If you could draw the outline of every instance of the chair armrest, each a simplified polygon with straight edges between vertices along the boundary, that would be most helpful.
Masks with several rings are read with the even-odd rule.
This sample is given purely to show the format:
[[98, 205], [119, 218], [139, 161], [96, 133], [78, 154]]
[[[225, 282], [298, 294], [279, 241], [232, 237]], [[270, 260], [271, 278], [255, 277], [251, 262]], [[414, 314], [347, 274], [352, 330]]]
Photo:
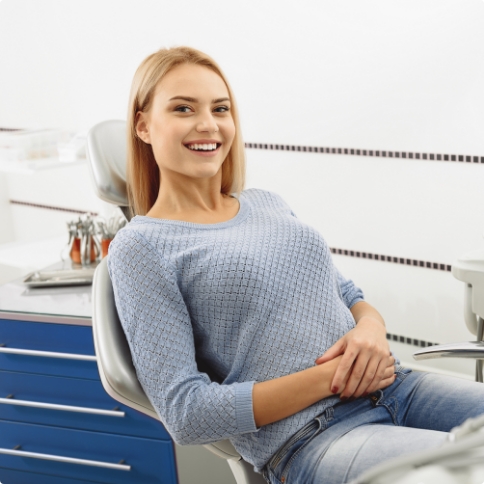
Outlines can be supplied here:
[[204, 447], [211, 452], [220, 457], [229, 460], [239, 461], [241, 458], [240, 454], [237, 452], [229, 440], [215, 442], [210, 444], [205, 444]]
[[431, 346], [415, 352], [413, 356], [415, 360], [422, 360], [436, 358], [452, 357], [457, 358], [467, 358], [480, 359], [484, 360], [484, 342], [474, 341], [468, 342], [454, 343]]

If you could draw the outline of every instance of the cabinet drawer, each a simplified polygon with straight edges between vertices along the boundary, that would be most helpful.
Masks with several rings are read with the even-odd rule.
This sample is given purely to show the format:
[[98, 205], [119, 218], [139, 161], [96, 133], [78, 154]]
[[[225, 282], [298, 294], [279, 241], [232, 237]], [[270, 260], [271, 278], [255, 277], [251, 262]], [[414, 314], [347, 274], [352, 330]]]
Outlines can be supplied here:
[[0, 319], [0, 369], [6, 370], [95, 379], [99, 379], [94, 350], [92, 332], [92, 327], [82, 326], [15, 321]]
[[44, 323], [20, 321], [0, 319], [0, 344], [4, 343], [7, 346], [29, 348], [27, 349], [71, 353], [76, 353], [94, 355], [94, 347], [91, 326], [83, 326], [49, 323]]
[[[80, 429], [170, 440], [170, 437], [161, 423], [113, 400], [104, 390], [100, 381], [78, 379], [13, 372], [0, 371], [0, 419]], [[56, 408], [59, 404], [63, 408]]]
[[0, 482], [7, 484], [92, 484], [92, 481], [89, 481], [77, 479], [66, 479], [66, 478], [43, 474], [35, 474], [28, 472], [24, 472], [11, 469], [0, 468]]
[[143, 483], [164, 484], [176, 484], [176, 476], [173, 446], [171, 442], [157, 440], [115, 435], [98, 432], [91, 432], [29, 424], [0, 421], [0, 468], [14, 469], [19, 471], [37, 473], [109, 484], [139, 484]]

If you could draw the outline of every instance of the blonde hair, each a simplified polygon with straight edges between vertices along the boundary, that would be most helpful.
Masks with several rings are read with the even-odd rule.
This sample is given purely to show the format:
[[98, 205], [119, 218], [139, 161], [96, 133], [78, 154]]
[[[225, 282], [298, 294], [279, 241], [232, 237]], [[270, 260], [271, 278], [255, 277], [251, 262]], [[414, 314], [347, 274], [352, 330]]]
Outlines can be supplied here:
[[136, 118], [139, 111], [146, 112], [150, 109], [156, 87], [166, 74], [175, 67], [182, 64], [193, 64], [207, 67], [220, 76], [225, 83], [228, 90], [231, 103], [231, 112], [235, 127], [235, 136], [229, 152], [222, 166], [222, 174], [221, 193], [229, 195], [233, 193], [239, 193], [243, 190], [245, 183], [245, 157], [244, 144], [242, 139], [237, 107], [233, 93], [227, 80], [217, 63], [207, 55], [195, 49], [188, 47], [176, 47], [168, 49], [162, 49], [148, 56], [139, 66], [134, 76], [131, 88], [128, 113], [127, 150], [127, 177], [128, 197], [132, 214], [145, 215], [154, 204], [158, 196], [160, 185], [160, 173], [154, 157], [151, 145], [145, 143], [137, 136], [136, 127]]

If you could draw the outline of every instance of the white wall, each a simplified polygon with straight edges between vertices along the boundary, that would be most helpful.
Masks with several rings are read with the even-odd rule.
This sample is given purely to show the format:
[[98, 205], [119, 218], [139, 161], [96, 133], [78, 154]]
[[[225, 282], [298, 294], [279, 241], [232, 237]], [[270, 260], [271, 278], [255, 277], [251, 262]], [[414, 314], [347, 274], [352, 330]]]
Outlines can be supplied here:
[[[235, 1], [85, 0], [81, 2], [54, 0], [2, 0], [0, 10], [0, 127], [58, 127], [82, 132], [103, 119], [124, 118], [129, 86], [135, 68], [146, 55], [162, 46], [190, 45], [209, 52], [222, 66], [232, 83], [240, 105], [245, 141], [252, 142], [461, 155], [484, 156], [484, 2], [480, 0], [369, 0]], [[268, 188], [283, 194], [300, 218], [315, 225], [333, 247], [449, 264], [463, 252], [482, 247], [484, 164], [257, 150], [247, 150], [249, 185]], [[335, 256], [338, 266], [364, 288], [367, 298], [381, 309], [393, 334], [439, 342], [469, 339], [462, 317], [462, 287], [448, 272]], [[76, 175], [81, 168], [69, 167], [47, 173], [8, 178], [8, 189], [17, 196], [24, 183], [30, 186], [28, 197], [31, 202], [88, 209], [97, 204], [86, 195], [90, 189], [86, 174]], [[439, 362], [432, 365], [471, 374], [469, 363]], [[395, 343], [394, 348], [408, 360], [413, 347]], [[30, 214], [16, 215], [16, 222], [40, 216], [40, 209], [31, 209]], [[74, 175], [79, 182], [74, 191], [65, 190]], [[52, 232], [59, 231], [61, 222], [51, 219]], [[19, 239], [30, 236], [18, 229]], [[83, 186], [85, 194], [74, 197]]]
[[217, 59], [231, 79], [243, 111], [245, 138], [252, 141], [404, 150], [483, 153], [484, 144], [480, 120], [484, 105], [482, 90], [484, 64], [482, 60], [484, 3], [479, 0], [345, 0], [259, 1], [131, 0], [88, 0], [67, 2], [60, 0], [3, 0], [0, 4], [0, 107], [0, 126], [65, 127], [83, 130], [100, 120], [125, 117], [127, 93], [133, 72], [141, 59], [159, 47], [186, 44], [205, 50]]

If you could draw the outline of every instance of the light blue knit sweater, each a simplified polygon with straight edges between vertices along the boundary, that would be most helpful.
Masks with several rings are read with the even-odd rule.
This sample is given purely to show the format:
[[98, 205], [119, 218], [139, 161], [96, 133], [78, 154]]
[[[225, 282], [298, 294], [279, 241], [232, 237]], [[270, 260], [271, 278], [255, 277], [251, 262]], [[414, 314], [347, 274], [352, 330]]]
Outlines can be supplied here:
[[116, 237], [111, 245], [108, 263], [118, 310], [131, 350], [139, 380], [169, 433], [179, 444], [201, 444], [229, 438], [239, 453], [259, 471], [280, 446], [306, 423], [339, 400], [336, 396], [329, 397], [286, 419], [257, 429], [252, 411], [252, 389], [254, 382], [271, 379], [306, 369], [355, 324], [349, 308], [364, 297], [361, 290], [340, 275], [333, 264], [328, 246], [316, 230], [298, 220], [280, 197], [267, 191], [252, 189], [241, 192], [239, 213], [231, 221], [207, 225], [137, 216]]

